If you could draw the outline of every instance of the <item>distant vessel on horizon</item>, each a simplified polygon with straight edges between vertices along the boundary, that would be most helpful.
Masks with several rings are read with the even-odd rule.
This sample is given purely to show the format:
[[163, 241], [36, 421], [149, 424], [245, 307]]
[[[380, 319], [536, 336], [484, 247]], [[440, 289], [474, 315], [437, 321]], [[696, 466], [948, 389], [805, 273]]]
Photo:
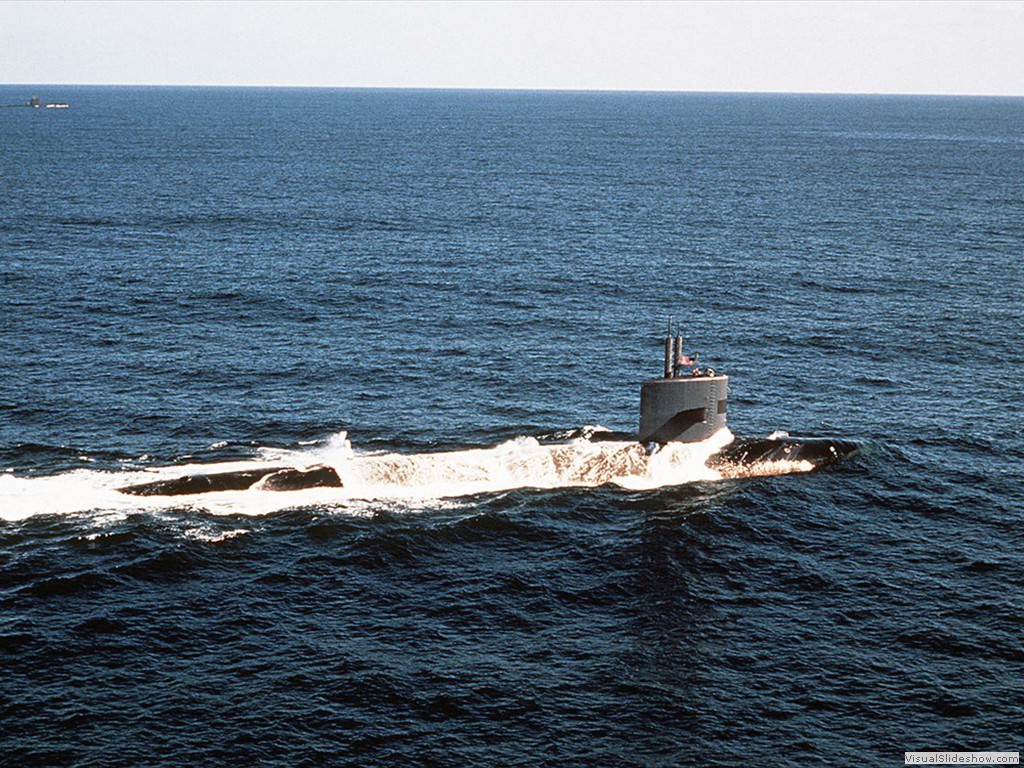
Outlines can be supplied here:
[[68, 103], [49, 103], [43, 104], [38, 97], [32, 97], [26, 106], [33, 108], [62, 109], [70, 108]]

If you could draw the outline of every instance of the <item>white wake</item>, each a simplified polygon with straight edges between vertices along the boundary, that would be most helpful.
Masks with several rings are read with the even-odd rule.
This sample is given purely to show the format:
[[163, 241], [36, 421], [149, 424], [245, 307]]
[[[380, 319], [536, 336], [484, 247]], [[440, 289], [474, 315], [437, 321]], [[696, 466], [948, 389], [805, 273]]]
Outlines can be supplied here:
[[[720, 479], [724, 474], [705, 465], [708, 458], [734, 439], [729, 429], [722, 429], [706, 441], [690, 444], [670, 443], [651, 456], [636, 442], [594, 442], [581, 438], [566, 443], [543, 444], [531, 437], [520, 437], [489, 448], [414, 454], [361, 452], [354, 450], [345, 433], [335, 435], [323, 444], [296, 450], [262, 449], [260, 459], [225, 463], [180, 465], [119, 472], [109, 472], [81, 469], [49, 477], [20, 477], [10, 472], [0, 475], [0, 520], [15, 521], [42, 514], [107, 513], [117, 515], [140, 511], [191, 508], [217, 514], [262, 515], [286, 509], [309, 507], [343, 507], [357, 513], [361, 502], [401, 501], [407, 506], [483, 493], [494, 493], [521, 488], [543, 489], [615, 485], [635, 491]], [[208, 474], [286, 465], [303, 468], [319, 464], [335, 467], [345, 486], [280, 492], [259, 490], [229, 491], [167, 497], [126, 495], [117, 490], [126, 486], [204, 473]]]

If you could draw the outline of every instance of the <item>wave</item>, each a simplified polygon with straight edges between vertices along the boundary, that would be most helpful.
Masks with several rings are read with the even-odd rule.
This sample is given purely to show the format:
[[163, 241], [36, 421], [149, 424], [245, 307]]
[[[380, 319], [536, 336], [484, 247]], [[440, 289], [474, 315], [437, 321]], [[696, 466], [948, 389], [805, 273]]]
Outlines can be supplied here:
[[[196, 463], [120, 471], [80, 469], [46, 477], [21, 477], [9, 472], [0, 476], [0, 520], [16, 521], [43, 514], [106, 514], [121, 516], [136, 512], [188, 508], [218, 514], [262, 515], [286, 509], [309, 507], [343, 508], [355, 514], [375, 507], [373, 503], [395, 501], [412, 507], [442, 500], [526, 488], [546, 489], [611, 485], [637, 491], [725, 478], [807, 471], [814, 467], [806, 461], [776, 461], [742, 467], [707, 466], [708, 459], [733, 441], [733, 434], [726, 428], [700, 443], [669, 443], [651, 455], [634, 441], [590, 441], [596, 427], [572, 431], [580, 436], [559, 443], [543, 443], [535, 437], [518, 437], [491, 447], [432, 453], [367, 452], [355, 450], [344, 431], [316, 445], [290, 449], [260, 448], [256, 459], [216, 463]], [[244, 491], [226, 491], [171, 497], [126, 495], [118, 489], [135, 484], [171, 479], [184, 475], [255, 470], [283, 465], [301, 468], [323, 464], [334, 468], [342, 479], [343, 487], [280, 492], [259, 490], [259, 483]]]

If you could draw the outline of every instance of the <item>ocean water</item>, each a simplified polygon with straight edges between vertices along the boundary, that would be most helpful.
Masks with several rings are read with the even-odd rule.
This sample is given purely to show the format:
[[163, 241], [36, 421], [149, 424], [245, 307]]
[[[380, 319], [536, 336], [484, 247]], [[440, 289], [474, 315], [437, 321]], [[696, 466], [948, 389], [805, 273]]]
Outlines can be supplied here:
[[[68, 100], [70, 110], [0, 108], [0, 766], [363, 765], [896, 765], [908, 749], [1018, 750], [1024, 746], [1024, 99], [971, 98], [0, 86], [0, 104]], [[730, 434], [759, 438], [775, 432], [856, 440], [858, 455], [813, 473], [798, 465], [726, 480], [703, 465], [714, 445], [675, 447], [649, 458], [629, 443], [588, 443], [588, 429], [635, 430], [640, 382], [661, 371], [661, 335], [669, 313], [704, 362], [730, 375]], [[116, 491], [131, 482], [263, 463], [337, 466], [345, 488], [138, 499]]]

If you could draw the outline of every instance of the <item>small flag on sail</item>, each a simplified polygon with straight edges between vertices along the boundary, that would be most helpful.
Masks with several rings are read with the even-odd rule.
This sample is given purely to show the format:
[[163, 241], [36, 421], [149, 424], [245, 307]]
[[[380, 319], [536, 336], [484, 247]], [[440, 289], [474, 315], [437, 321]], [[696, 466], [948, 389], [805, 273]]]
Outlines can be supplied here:
[[695, 359], [687, 355], [681, 355], [678, 359], [677, 364], [682, 367], [694, 365], [695, 363]]

